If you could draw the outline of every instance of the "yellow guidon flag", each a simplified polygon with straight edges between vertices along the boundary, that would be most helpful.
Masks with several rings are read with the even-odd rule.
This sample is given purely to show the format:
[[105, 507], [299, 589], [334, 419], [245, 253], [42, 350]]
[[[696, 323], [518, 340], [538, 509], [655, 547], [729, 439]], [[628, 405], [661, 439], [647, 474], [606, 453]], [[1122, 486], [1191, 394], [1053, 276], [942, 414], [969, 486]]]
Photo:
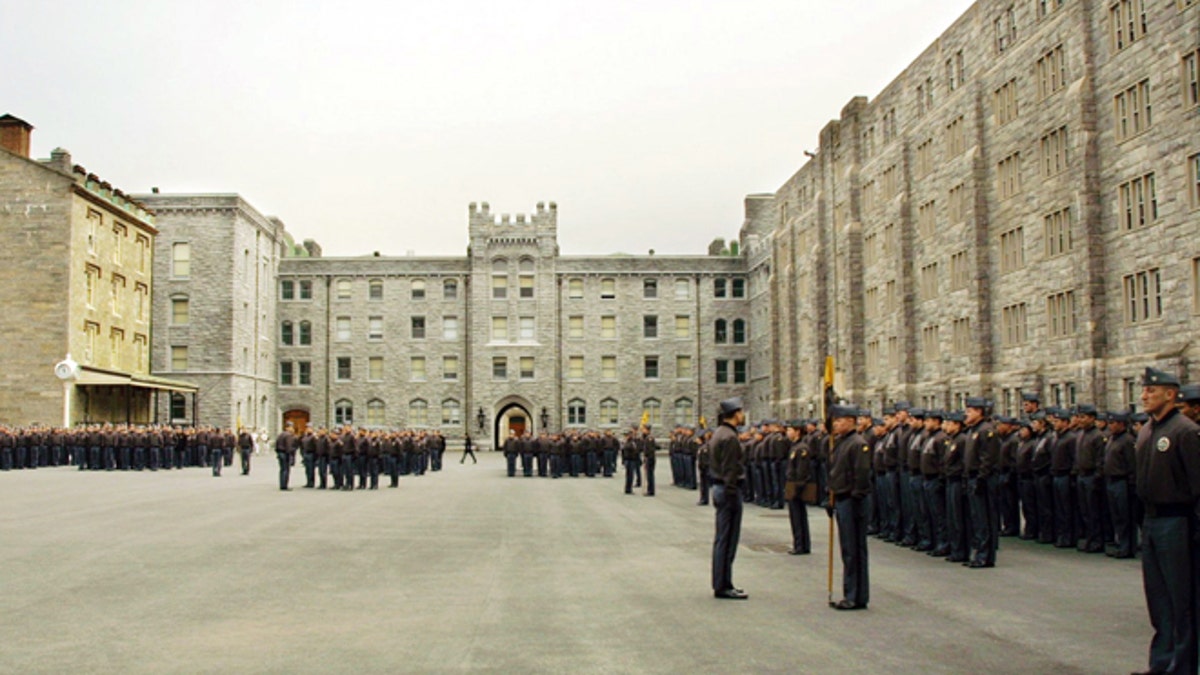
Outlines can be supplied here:
[[699, 418], [699, 426], [702, 430], [707, 428], [706, 420], [705, 416], [701, 415]]
[[641, 419], [640, 426], [644, 427], [648, 425], [649, 419], [649, 414], [648, 410], [644, 410]]

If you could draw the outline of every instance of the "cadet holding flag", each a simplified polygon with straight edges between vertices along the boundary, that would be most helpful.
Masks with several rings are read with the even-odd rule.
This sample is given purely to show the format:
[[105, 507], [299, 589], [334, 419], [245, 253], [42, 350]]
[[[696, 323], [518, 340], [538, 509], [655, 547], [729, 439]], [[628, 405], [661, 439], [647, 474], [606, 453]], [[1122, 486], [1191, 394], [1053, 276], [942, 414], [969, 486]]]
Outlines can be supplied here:
[[831, 408], [830, 415], [835, 446], [830, 456], [828, 489], [830, 494], [830, 510], [836, 513], [837, 526], [841, 529], [839, 539], [843, 564], [843, 599], [832, 606], [840, 610], [866, 609], [869, 601], [869, 585], [867, 543], [867, 510], [865, 502], [872, 489], [872, 459], [870, 447], [862, 436], [855, 431], [856, 407], [836, 405]]

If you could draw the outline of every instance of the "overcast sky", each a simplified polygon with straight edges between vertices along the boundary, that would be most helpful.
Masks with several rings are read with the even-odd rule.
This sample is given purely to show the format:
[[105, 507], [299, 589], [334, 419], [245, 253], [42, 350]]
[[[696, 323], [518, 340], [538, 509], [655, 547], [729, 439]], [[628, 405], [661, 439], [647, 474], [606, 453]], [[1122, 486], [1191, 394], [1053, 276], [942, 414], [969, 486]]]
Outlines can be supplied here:
[[260, 0], [174, 2], [0, 0], [0, 114], [11, 113], [34, 125], [33, 155], [42, 158], [61, 145], [81, 164], [126, 192], [238, 192], [263, 213], [280, 217], [296, 239], [315, 238], [329, 255], [385, 254], [462, 255], [467, 245], [467, 206], [472, 201], [489, 201], [494, 213], [533, 212], [537, 201], [557, 201], [562, 253], [702, 253], [714, 237], [734, 238], [742, 221], [745, 194], [775, 191], [804, 162], [803, 149], [816, 149], [818, 132], [854, 95], [874, 96], [972, 4], [966, 0], [704, 1], [509, 2], [462, 0], [375, 3]]

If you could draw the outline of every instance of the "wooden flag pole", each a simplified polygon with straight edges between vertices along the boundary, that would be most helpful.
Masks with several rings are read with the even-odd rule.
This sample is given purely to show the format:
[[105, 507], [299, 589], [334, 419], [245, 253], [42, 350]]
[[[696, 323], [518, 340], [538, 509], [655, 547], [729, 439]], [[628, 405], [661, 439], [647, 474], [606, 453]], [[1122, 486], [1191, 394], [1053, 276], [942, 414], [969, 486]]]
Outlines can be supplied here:
[[[834, 444], [834, 439], [830, 422], [834, 377], [834, 360], [832, 356], [826, 356], [823, 381], [823, 394], [822, 398], [823, 416], [826, 427], [829, 444], [826, 461], [827, 466], [832, 459]], [[834, 606], [833, 595], [833, 579], [835, 519], [832, 511], [835, 507], [835, 499], [831, 492], [827, 497], [830, 509], [829, 518], [829, 537], [827, 575], [827, 599], [830, 606]]]

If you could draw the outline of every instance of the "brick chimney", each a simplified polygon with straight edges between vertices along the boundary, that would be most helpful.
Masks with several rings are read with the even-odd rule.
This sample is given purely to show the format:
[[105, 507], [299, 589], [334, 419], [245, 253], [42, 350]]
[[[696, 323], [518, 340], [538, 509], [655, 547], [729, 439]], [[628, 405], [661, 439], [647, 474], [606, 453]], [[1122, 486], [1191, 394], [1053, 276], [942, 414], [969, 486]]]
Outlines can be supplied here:
[[11, 152], [27, 158], [30, 156], [30, 138], [33, 127], [26, 122], [9, 114], [0, 116], [0, 147]]

